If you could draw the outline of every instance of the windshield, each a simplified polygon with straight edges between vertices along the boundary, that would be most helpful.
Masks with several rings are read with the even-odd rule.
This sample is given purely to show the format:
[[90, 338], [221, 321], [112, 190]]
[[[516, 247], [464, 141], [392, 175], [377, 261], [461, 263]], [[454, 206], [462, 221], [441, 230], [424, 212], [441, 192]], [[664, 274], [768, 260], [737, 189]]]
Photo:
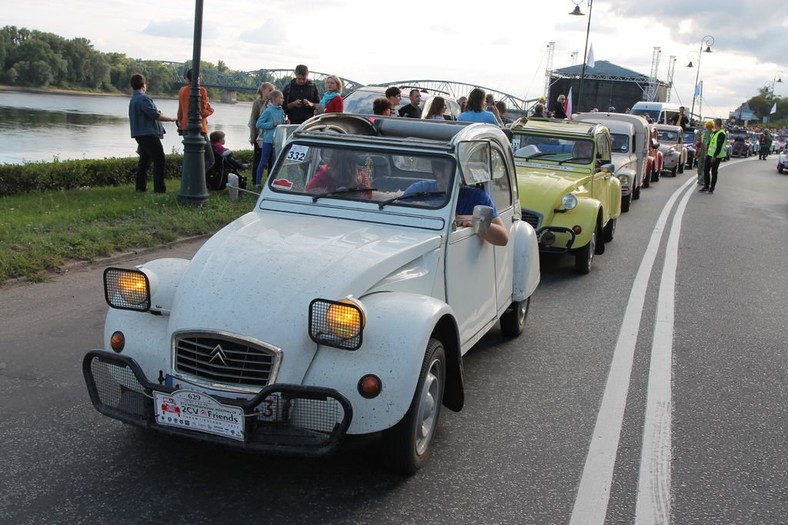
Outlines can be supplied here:
[[625, 134], [621, 134], [611, 133], [612, 143], [612, 149], [613, 153], [628, 153], [630, 150], [630, 142], [629, 137]]
[[656, 122], [659, 116], [660, 111], [656, 109], [654, 110], [650, 110], [638, 109], [636, 114], [644, 117], [651, 117], [649, 118], [655, 122]]
[[313, 201], [328, 199], [352, 200], [377, 203], [381, 207], [390, 205], [427, 208], [441, 208], [448, 202], [455, 180], [456, 165], [452, 157], [418, 154], [407, 151], [380, 151], [348, 149], [309, 144], [291, 143], [288, 144], [268, 181], [270, 188], [277, 193], [303, 194], [310, 195]]
[[593, 160], [594, 144], [591, 139], [578, 139], [539, 134], [518, 134], [513, 135], [512, 144], [515, 157], [519, 159], [532, 160], [542, 160], [555, 161], [561, 163], [588, 164]]
[[376, 98], [385, 98], [384, 88], [381, 88], [379, 91], [357, 90], [347, 95], [343, 100], [344, 108], [344, 112], [348, 113], [369, 114], [373, 114], [373, 103]]
[[662, 130], [658, 130], [659, 137], [660, 141], [671, 142], [676, 143], [678, 138], [678, 133], [674, 131]]
[[696, 139], [695, 136], [695, 131], [685, 131], [684, 134], [684, 142], [687, 144], [694, 144]]

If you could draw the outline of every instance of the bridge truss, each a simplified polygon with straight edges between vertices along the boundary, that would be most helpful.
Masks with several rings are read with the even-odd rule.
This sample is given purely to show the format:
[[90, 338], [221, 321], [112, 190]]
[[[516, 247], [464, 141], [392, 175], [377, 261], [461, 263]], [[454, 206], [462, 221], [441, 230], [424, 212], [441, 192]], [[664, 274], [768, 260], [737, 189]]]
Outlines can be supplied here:
[[[261, 83], [266, 81], [271, 82], [279, 89], [283, 89], [295, 75], [292, 69], [263, 69], [241, 72], [221, 72], [214, 68], [200, 67], [202, 86], [209, 88], [216, 88], [229, 91], [248, 91], [255, 92]], [[445, 80], [423, 79], [410, 79], [371, 84], [376, 86], [426, 89], [445, 93], [454, 98], [467, 97], [471, 90], [477, 87], [484, 89], [488, 94], [492, 94], [496, 101], [501, 100], [505, 102], [508, 110], [515, 115], [524, 114], [535, 104], [538, 99], [523, 99], [495, 89], [474, 84]], [[171, 66], [176, 83], [185, 84], [184, 72], [188, 69], [189, 63], [164, 62]], [[343, 84], [343, 94], [347, 94], [367, 84], [340, 77]], [[330, 74], [310, 70], [310, 79], [317, 84], [322, 93], [323, 80]]]

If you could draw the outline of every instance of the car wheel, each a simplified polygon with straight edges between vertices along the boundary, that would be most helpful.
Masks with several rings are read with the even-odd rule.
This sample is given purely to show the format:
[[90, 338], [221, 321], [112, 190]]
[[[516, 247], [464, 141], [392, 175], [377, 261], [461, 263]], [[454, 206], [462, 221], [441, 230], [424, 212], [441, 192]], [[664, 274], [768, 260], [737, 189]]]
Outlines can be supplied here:
[[507, 310], [503, 314], [500, 319], [501, 332], [508, 337], [516, 337], [522, 334], [526, 323], [530, 302], [530, 297], [525, 300], [513, 302]]
[[660, 174], [659, 170], [654, 170], [652, 173], [651, 178], [651, 182], [655, 182], [659, 181], [660, 175]]
[[780, 163], [778, 163], [777, 170], [781, 175], [783, 172], [783, 165]]
[[671, 170], [670, 172], [672, 177], [676, 177], [677, 173], [677, 168], [675, 165]]
[[632, 196], [633, 200], [639, 200], [640, 196], [640, 187], [636, 187], [633, 192]]
[[683, 174], [684, 170], [684, 163], [682, 162], [680, 162], [678, 168], [678, 172], [679, 174]]
[[586, 245], [578, 249], [575, 253], [575, 272], [584, 275], [589, 273], [592, 265], [593, 257], [596, 252], [597, 239], [598, 234], [596, 225], [590, 240]]
[[431, 338], [428, 344], [413, 398], [408, 410], [400, 422], [383, 433], [383, 455], [385, 466], [396, 472], [410, 475], [422, 467], [430, 455], [432, 442], [437, 428], [442, 404], [447, 370], [444, 346], [440, 340]]
[[646, 174], [643, 181], [642, 182], [642, 187], [645, 188], [649, 188], [650, 186], [651, 174]]
[[617, 222], [618, 219], [610, 218], [608, 222], [605, 226], [603, 231], [604, 235], [604, 241], [609, 242], [613, 241]]
[[628, 212], [630, 208], [631, 200], [632, 202], [633, 197], [632, 193], [629, 194], [621, 197], [621, 211], [624, 212]]

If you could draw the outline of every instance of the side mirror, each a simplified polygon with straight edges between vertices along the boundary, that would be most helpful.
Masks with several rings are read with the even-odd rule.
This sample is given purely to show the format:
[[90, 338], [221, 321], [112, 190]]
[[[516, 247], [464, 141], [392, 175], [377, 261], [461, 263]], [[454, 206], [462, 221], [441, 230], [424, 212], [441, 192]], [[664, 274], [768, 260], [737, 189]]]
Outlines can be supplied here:
[[472, 219], [474, 232], [481, 237], [485, 237], [490, 228], [493, 216], [493, 210], [490, 206], [478, 205], [474, 207]]
[[615, 165], [612, 163], [607, 163], [603, 165], [600, 168], [603, 173], [613, 174], [615, 171]]

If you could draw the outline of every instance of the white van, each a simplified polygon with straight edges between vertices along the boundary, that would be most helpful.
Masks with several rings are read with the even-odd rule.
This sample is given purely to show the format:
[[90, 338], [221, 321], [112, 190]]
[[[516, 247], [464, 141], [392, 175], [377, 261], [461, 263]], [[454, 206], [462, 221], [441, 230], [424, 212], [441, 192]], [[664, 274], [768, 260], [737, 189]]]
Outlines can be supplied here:
[[678, 116], [681, 105], [664, 102], [651, 102], [639, 101], [634, 104], [631, 110], [631, 114], [643, 116], [648, 115], [655, 124], [672, 124]]

